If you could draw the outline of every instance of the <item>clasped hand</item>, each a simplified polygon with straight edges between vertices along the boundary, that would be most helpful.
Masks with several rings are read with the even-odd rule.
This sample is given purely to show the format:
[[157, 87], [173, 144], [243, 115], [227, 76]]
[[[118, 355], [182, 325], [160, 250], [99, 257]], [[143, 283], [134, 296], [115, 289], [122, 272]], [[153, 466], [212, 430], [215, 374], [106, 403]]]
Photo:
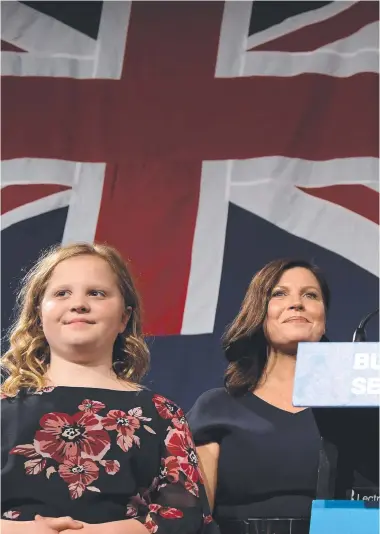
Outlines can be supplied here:
[[58, 517], [60, 518], [43, 517], [37, 514], [33, 523], [33, 530], [34, 531], [30, 530], [30, 534], [51, 534], [55, 534], [60, 533], [69, 534], [75, 531], [83, 529], [86, 524], [82, 522], [74, 520], [70, 517]]

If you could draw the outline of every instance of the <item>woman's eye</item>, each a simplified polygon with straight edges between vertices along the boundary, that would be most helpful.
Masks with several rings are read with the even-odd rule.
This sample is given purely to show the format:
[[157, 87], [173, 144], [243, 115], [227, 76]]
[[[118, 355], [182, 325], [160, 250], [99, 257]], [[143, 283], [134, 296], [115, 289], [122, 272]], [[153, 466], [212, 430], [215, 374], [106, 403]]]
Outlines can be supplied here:
[[272, 297], [282, 296], [285, 295], [285, 292], [281, 290], [276, 290], [278, 291], [273, 292]]
[[307, 294], [306, 292], [306, 296], [310, 297], [308, 298], [317, 299], [318, 297], [318, 295], [316, 293], [312, 292], [308, 292]]

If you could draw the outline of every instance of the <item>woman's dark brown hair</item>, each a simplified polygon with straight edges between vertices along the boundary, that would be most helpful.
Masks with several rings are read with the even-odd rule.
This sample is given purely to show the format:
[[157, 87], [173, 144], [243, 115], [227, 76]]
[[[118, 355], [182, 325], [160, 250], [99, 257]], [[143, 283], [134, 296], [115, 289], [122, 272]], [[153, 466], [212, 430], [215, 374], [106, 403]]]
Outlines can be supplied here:
[[[316, 265], [304, 260], [278, 259], [267, 264], [252, 278], [238, 314], [227, 329], [222, 341], [226, 357], [229, 362], [225, 375], [225, 386], [229, 393], [234, 396], [242, 395], [256, 387], [262, 376], [267, 364], [267, 342], [263, 330], [263, 326], [271, 293], [284, 272], [295, 267], [307, 268], [316, 278], [321, 289], [325, 309], [328, 310], [330, 301], [330, 291], [327, 283], [321, 271]], [[327, 341], [325, 335], [320, 341]]]

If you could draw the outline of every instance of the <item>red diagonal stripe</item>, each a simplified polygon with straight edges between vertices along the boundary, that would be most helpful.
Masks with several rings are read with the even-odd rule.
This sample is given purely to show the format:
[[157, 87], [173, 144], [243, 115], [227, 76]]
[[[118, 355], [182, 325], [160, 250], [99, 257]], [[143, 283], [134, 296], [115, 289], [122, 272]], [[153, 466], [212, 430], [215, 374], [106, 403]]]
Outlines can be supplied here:
[[360, 215], [375, 223], [379, 224], [379, 193], [372, 189], [362, 185], [356, 184], [348, 185], [338, 185], [316, 188], [311, 188], [297, 187], [301, 190], [310, 195], [335, 203]]
[[308, 25], [295, 31], [275, 39], [252, 48], [251, 50], [259, 51], [308, 52], [349, 36], [368, 24], [379, 20], [379, 6], [378, 2], [363, 1], [361, 0], [348, 9], [332, 17], [314, 24]]
[[26, 53], [26, 51], [14, 45], [3, 40], [1, 40], [1, 51], [6, 52], [21, 52]]
[[12, 185], [4, 187], [1, 191], [1, 215], [25, 204], [64, 190], [70, 189], [70, 187], [52, 184], [44, 184], [36, 185], [30, 184], [32, 185]]

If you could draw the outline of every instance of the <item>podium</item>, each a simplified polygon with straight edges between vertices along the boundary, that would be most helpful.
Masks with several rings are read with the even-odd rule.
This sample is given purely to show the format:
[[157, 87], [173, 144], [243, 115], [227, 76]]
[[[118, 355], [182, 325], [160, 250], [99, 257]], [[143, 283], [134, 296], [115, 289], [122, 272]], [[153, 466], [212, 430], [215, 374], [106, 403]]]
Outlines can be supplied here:
[[[310, 407], [316, 412], [326, 409], [340, 415], [338, 410], [357, 408], [364, 411], [370, 408], [380, 408], [380, 344], [368, 342], [358, 343], [340, 343], [320, 342], [318, 343], [300, 343], [298, 347], [293, 396], [293, 405], [299, 407]], [[336, 495], [336, 480], [338, 468], [338, 452], [334, 444], [322, 436], [320, 453], [317, 490], [317, 498], [312, 502], [310, 534], [379, 534], [379, 495], [364, 496], [362, 500], [343, 500]]]

